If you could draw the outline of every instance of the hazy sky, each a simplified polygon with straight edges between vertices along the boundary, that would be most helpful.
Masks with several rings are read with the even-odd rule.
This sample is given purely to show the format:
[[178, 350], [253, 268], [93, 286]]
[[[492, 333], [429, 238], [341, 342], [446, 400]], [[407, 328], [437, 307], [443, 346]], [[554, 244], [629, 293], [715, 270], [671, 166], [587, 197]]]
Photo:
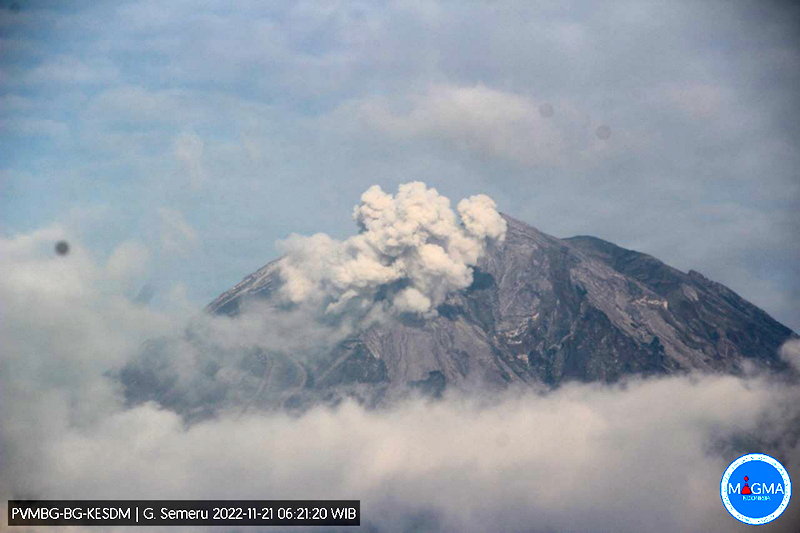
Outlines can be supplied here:
[[502, 210], [560, 238], [585, 233], [651, 254], [684, 271], [693, 268], [733, 288], [794, 329], [800, 329], [800, 243], [798, 239], [800, 49], [796, 40], [800, 11], [788, 4], [767, 2], [554, 2], [532, 7], [532, 2], [235, 2], [222, 1], [44, 2], [3, 0], [0, 21], [0, 229], [7, 237], [57, 223], [103, 259], [124, 242], [147, 256], [142, 274], [161, 295], [173, 282], [184, 282], [190, 298], [200, 306], [275, 256], [274, 242], [293, 233], [352, 234], [351, 208], [372, 183], [393, 191], [398, 183], [420, 179], [455, 200], [481, 191], [490, 195]]

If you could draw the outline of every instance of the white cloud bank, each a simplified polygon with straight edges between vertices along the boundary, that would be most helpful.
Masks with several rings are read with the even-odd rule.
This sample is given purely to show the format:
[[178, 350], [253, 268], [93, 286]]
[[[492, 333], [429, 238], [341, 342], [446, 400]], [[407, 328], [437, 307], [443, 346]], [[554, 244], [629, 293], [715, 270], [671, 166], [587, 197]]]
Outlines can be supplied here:
[[[318, 408], [296, 418], [281, 414], [229, 413], [187, 427], [177, 414], [150, 403], [126, 409], [114, 381], [105, 376], [136, 351], [142, 340], [162, 334], [186, 320], [136, 306], [110, 290], [98, 289], [105, 270], [76, 242], [66, 258], [54, 255], [51, 244], [64, 234], [53, 228], [0, 241], [0, 449], [0, 501], [22, 496], [49, 498], [350, 498], [362, 500], [362, 530], [377, 531], [708, 531], [750, 531], [724, 511], [718, 493], [718, 482], [728, 463], [745, 452], [768, 452], [782, 461], [794, 479], [800, 479], [800, 454], [796, 437], [800, 391], [797, 386], [765, 377], [683, 376], [631, 381], [621, 386], [569, 385], [544, 395], [519, 390], [484, 398], [447, 397], [436, 404], [412, 401], [372, 412], [348, 403], [334, 410]], [[422, 186], [394, 197], [371, 188], [355, 212], [365, 229], [360, 241], [376, 240], [355, 250], [375, 250], [401, 259], [412, 250], [419, 255], [432, 235], [453, 235], [445, 203], [433, 201], [438, 215], [425, 217], [411, 191], [432, 201], [440, 198]], [[486, 201], [472, 199], [459, 210], [466, 228], [475, 223], [489, 234], [492, 225], [480, 221]], [[800, 506], [793, 500], [782, 517], [759, 531], [791, 531], [800, 518]], [[436, 258], [466, 264], [476, 250], [453, 243], [452, 251]], [[417, 231], [394, 232], [411, 214]], [[458, 229], [459, 236], [480, 236], [481, 230]], [[236, 321], [228, 319], [230, 339], [236, 339]], [[785, 347], [784, 356], [792, 360], [795, 344]]]

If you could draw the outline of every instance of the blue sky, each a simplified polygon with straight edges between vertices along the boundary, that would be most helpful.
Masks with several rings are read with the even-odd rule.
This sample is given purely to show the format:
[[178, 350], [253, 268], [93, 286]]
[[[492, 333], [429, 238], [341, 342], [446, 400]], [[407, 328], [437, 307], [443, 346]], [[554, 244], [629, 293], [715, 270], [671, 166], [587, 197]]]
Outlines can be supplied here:
[[[393, 191], [399, 183], [420, 179], [454, 200], [483, 191], [504, 211], [558, 237], [587, 233], [653, 255], [684, 271], [692, 268], [727, 285], [797, 331], [800, 327], [799, 158], [800, 51], [796, 37], [800, 12], [787, 4], [767, 2], [559, 2], [534, 6], [529, 2], [155, 2], [19, 2], [16, 13], [4, 0], [0, 12], [0, 233], [12, 237], [57, 225], [76, 246], [130, 274], [128, 292], [133, 298], [147, 282], [157, 290], [153, 306], [172, 285], [183, 284], [190, 300], [199, 307], [277, 255], [274, 243], [292, 233], [326, 232], [338, 237], [353, 233], [352, 206], [372, 183]], [[597, 138], [600, 125], [611, 129], [609, 139]], [[539, 111], [548, 102], [554, 115]]]

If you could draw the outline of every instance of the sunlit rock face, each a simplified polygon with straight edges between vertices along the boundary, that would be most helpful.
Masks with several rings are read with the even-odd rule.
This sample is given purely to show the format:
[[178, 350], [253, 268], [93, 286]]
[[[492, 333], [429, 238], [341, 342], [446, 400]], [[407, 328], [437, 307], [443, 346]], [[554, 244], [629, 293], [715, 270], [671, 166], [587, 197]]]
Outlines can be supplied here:
[[[794, 333], [733, 292], [695, 272], [683, 273], [648, 255], [624, 249], [595, 237], [554, 238], [504, 214], [507, 230], [503, 241], [490, 243], [472, 270], [472, 283], [466, 288], [450, 292], [434, 313], [396, 315], [366, 324], [320, 356], [299, 362], [287, 354], [265, 355], [258, 372], [272, 373], [268, 380], [251, 385], [251, 405], [301, 405], [321, 399], [355, 396], [372, 405], [409, 389], [436, 396], [448, 387], [555, 386], [569, 380], [611, 382], [631, 374], [660, 374], [696, 370], [739, 374], [751, 364], [779, 371], [787, 369], [778, 356], [778, 348]], [[276, 300], [281, 284], [279, 260], [268, 265], [210, 304], [207, 312], [235, 316], [248, 302]]]

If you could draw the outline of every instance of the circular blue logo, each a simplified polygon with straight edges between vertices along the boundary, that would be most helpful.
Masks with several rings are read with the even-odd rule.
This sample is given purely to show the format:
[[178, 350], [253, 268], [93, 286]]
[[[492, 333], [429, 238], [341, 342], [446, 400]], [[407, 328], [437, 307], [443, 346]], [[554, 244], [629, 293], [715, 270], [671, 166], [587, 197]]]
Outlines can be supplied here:
[[774, 458], [763, 454], [747, 454], [733, 461], [726, 470], [721, 481], [720, 492], [723, 503], [732, 516], [744, 523], [754, 525], [766, 524], [781, 515], [788, 505], [791, 495], [791, 481], [785, 468]]

